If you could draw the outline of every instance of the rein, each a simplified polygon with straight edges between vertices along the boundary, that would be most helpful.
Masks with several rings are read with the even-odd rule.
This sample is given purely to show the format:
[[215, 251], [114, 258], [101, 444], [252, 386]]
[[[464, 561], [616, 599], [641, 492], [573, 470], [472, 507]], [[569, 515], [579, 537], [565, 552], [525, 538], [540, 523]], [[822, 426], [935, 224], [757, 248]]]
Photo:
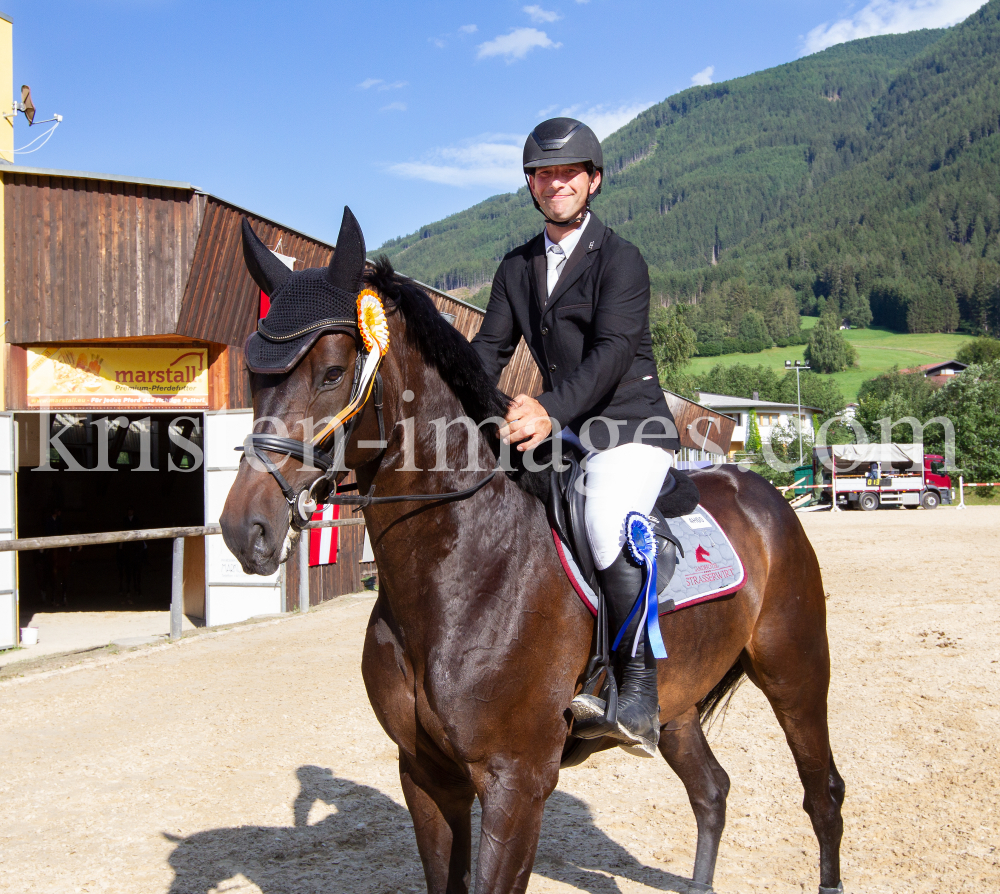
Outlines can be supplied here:
[[[383, 382], [377, 368], [380, 357], [376, 360], [370, 382], [366, 383], [360, 371], [368, 368], [368, 355], [361, 355], [355, 366], [355, 378], [352, 388], [352, 398], [347, 407], [309, 442], [262, 433], [253, 433], [247, 436], [242, 446], [234, 449], [243, 451], [247, 458], [256, 458], [276, 481], [290, 509], [292, 527], [300, 531], [308, 525], [317, 507], [316, 489], [320, 484], [331, 481], [341, 469], [346, 445], [352, 434], [360, 411], [373, 393], [379, 431], [379, 441], [385, 450], [386, 443], [383, 410]], [[464, 499], [474, 494], [492, 480], [500, 470], [499, 466], [472, 486], [460, 491], [440, 493], [377, 497], [373, 484], [366, 495], [344, 495], [335, 492], [326, 498], [326, 504], [355, 506], [357, 510], [380, 503], [431, 501], [449, 502]], [[296, 491], [281, 473], [277, 465], [266, 455], [265, 451], [284, 455], [318, 467], [321, 474], [310, 484]], [[339, 428], [344, 428], [344, 435], [339, 441], [332, 456], [323, 446]], [[357, 400], [367, 384], [373, 385], [362, 400]]]

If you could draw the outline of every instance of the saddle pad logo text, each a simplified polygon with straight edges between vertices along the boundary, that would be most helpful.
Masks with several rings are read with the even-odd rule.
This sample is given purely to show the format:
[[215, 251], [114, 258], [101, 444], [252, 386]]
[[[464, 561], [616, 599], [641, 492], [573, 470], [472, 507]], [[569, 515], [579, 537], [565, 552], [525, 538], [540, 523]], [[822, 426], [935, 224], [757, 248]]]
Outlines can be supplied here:
[[745, 569], [729, 538], [713, 516], [702, 505], [694, 512], [671, 520], [671, 527], [681, 544], [683, 552], [677, 552], [677, 567], [671, 580], [658, 596], [661, 613], [731, 593], [743, 586], [745, 578]]

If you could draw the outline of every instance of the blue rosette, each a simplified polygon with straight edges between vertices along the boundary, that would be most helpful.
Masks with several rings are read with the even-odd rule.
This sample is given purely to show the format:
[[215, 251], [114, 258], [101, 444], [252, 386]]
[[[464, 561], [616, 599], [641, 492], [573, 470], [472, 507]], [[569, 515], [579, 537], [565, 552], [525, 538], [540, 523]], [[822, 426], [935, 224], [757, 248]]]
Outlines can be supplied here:
[[625, 518], [627, 548], [634, 561], [642, 566], [645, 572], [645, 581], [631, 612], [619, 631], [613, 644], [613, 649], [617, 650], [625, 630], [637, 613], [642, 612], [631, 649], [631, 656], [635, 656], [645, 625], [649, 645], [655, 658], [662, 659], [668, 658], [659, 625], [658, 601], [656, 592], [657, 570], [656, 557], [657, 547], [652, 520], [639, 512], [631, 511]]

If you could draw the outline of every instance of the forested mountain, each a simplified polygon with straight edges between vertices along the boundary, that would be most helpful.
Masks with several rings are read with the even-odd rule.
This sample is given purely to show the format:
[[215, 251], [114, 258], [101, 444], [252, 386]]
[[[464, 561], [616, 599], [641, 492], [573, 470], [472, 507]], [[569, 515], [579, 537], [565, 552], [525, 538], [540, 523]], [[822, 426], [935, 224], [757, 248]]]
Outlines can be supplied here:
[[[694, 304], [687, 315], [701, 342], [741, 337], [764, 321], [774, 339], [791, 337], [797, 311], [838, 313], [860, 326], [872, 322], [908, 331], [995, 330], [1000, 323], [1000, 0], [992, 0], [963, 23], [950, 29], [876, 37], [846, 43], [792, 63], [732, 81], [686, 90], [651, 108], [604, 141], [607, 186], [593, 207], [604, 221], [641, 248], [650, 266], [654, 295], [664, 303]], [[525, 190], [498, 196], [381, 247], [401, 272], [443, 288], [477, 287], [489, 281], [502, 255], [539, 231], [541, 221]]]

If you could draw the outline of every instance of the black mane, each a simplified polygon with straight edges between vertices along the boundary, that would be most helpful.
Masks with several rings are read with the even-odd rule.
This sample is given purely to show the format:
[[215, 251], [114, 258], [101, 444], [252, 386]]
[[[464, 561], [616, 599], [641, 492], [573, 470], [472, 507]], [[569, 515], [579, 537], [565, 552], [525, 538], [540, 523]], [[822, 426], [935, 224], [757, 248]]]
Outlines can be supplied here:
[[[389, 302], [388, 312], [399, 311], [405, 320], [407, 341], [419, 351], [425, 363], [435, 367], [459, 400], [466, 414], [478, 424], [491, 417], [506, 417], [511, 398], [493, 385], [472, 345], [443, 317], [424, 290], [412, 280], [396, 273], [386, 255], [380, 255], [365, 267], [364, 283], [377, 291]], [[549, 490], [548, 473], [527, 471], [523, 466], [524, 454], [516, 450], [510, 450], [510, 458], [515, 468], [507, 474], [524, 490], [546, 502]], [[495, 456], [499, 456], [499, 440], [495, 426], [487, 426], [482, 429]], [[537, 449], [544, 453], [552, 448], [544, 444]]]
[[365, 269], [364, 282], [390, 301], [405, 319], [407, 339], [420, 353], [426, 363], [435, 367], [460, 401], [466, 414], [478, 424], [490, 417], [505, 417], [511, 399], [492, 384], [470, 343], [443, 317], [426, 293], [412, 280], [395, 273], [390, 261], [385, 255], [380, 255]]

